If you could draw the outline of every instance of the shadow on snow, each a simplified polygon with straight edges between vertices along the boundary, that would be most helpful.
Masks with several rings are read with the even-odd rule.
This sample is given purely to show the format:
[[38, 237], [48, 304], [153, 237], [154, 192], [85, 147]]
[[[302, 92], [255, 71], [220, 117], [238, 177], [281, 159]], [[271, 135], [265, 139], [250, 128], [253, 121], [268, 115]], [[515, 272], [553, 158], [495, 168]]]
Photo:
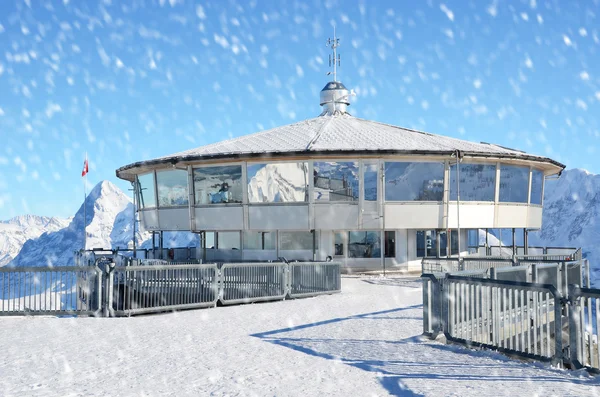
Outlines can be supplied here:
[[[390, 394], [400, 396], [421, 396], [414, 392], [405, 384], [407, 380], [414, 379], [444, 380], [470, 382], [498, 382], [499, 386], [507, 381], [528, 383], [534, 381], [591, 385], [595, 380], [577, 378], [565, 375], [564, 371], [556, 370], [512, 360], [498, 353], [486, 351], [475, 351], [451, 345], [444, 345], [426, 340], [420, 335], [394, 340], [386, 340], [385, 336], [390, 336], [390, 332], [398, 335], [407, 321], [421, 322], [420, 309], [422, 305], [412, 306], [333, 319], [254, 334], [252, 336], [308, 355], [339, 362], [376, 374], [380, 383]], [[355, 330], [372, 325], [374, 320], [385, 322], [383, 330], [388, 330], [382, 339], [362, 339], [338, 338], [334, 335], [353, 335]], [[527, 369], [534, 369], [546, 368], [545, 374], [537, 373], [531, 376], [522, 372]], [[472, 359], [461, 358], [457, 353], [468, 354]], [[337, 327], [334, 333], [327, 329], [332, 326]], [[322, 337], [333, 334], [332, 338]], [[377, 335], [375, 328], [372, 333]], [[414, 312], [404, 314], [404, 311]], [[340, 331], [340, 326], [346, 329]]]

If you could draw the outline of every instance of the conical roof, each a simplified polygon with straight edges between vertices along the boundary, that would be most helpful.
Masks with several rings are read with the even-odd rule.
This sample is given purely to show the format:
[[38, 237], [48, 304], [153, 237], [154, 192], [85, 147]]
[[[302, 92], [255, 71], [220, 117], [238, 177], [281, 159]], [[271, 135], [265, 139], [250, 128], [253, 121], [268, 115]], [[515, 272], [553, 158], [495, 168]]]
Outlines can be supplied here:
[[477, 143], [400, 127], [354, 117], [348, 114], [338, 114], [322, 116], [252, 134], [231, 139], [150, 160], [133, 163], [120, 168], [116, 172], [119, 178], [133, 180], [134, 175], [160, 165], [214, 159], [230, 159], [266, 157], [270, 158], [319, 154], [330, 155], [365, 155], [374, 154], [425, 155], [450, 155], [457, 150], [470, 157], [486, 157], [528, 160], [549, 164], [564, 169], [564, 165], [551, 159], [488, 143]]

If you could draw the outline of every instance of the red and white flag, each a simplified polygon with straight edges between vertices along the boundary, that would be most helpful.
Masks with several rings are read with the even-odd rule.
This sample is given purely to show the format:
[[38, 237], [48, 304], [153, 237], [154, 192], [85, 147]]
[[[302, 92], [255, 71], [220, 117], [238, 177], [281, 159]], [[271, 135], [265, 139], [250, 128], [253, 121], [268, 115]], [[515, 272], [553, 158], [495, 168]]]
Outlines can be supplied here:
[[82, 173], [82, 177], [86, 175], [87, 174], [89, 170], [88, 165], [88, 160], [86, 155], [86, 158], [84, 162]]

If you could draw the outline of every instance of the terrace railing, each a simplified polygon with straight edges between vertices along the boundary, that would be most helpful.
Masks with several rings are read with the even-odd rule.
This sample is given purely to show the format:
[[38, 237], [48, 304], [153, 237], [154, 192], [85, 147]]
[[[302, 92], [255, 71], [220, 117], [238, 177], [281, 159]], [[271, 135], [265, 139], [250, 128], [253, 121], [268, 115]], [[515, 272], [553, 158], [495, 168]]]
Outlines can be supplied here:
[[600, 349], [599, 345], [600, 323], [600, 289], [580, 288], [580, 284], [589, 286], [589, 262], [576, 255], [570, 255], [558, 259], [512, 261], [506, 258], [505, 264], [511, 263], [516, 266], [457, 266], [457, 268], [471, 268], [452, 272], [423, 274], [423, 333], [433, 338], [442, 333], [449, 341], [471, 346], [481, 346], [520, 356], [566, 365], [575, 368], [585, 368], [600, 372]]
[[77, 253], [75, 259], [78, 266], [45, 268], [0, 268], [0, 315], [57, 314], [112, 316], [126, 316], [138, 314], [216, 306], [218, 302], [225, 304], [235, 304], [337, 293], [341, 291], [341, 264], [331, 262], [279, 262], [208, 264], [173, 262], [156, 259], [135, 259], [112, 254], [108, 252]]
[[68, 267], [32, 267], [16, 268], [4, 267], [0, 268], [0, 316], [31, 315], [93, 315], [98, 313], [100, 299], [99, 288], [102, 277], [102, 271], [96, 266], [72, 266]]

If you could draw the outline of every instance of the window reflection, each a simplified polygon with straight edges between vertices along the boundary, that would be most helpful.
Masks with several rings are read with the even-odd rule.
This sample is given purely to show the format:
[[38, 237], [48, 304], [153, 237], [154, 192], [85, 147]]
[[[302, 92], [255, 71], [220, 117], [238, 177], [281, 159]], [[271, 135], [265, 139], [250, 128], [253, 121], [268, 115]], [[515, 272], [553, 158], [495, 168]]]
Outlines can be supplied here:
[[186, 170], [169, 170], [165, 171], [157, 171], [157, 184], [159, 207], [180, 206], [188, 206], [188, 174]]
[[308, 171], [308, 165], [304, 162], [298, 163], [280, 163], [258, 164], [248, 164], [247, 170], [248, 194], [248, 199], [250, 203], [302, 202], [308, 201]]
[[500, 183], [499, 202], [527, 203], [528, 199], [529, 181], [529, 168], [516, 166], [501, 165], [500, 178]]
[[139, 202], [139, 208], [152, 208], [156, 207], [155, 193], [154, 174], [153, 172], [146, 174], [138, 176]]
[[416, 245], [417, 257], [419, 258], [427, 256], [437, 256], [436, 238], [436, 234], [435, 230], [426, 230], [422, 231], [417, 231]]
[[353, 258], [380, 258], [381, 254], [381, 250], [380, 233], [377, 231], [357, 231], [348, 233], [348, 257]]
[[244, 250], [276, 250], [276, 232], [257, 232], [249, 231], [244, 233]]
[[346, 233], [337, 232], [339, 233], [335, 233], [334, 240], [334, 255], [337, 256], [343, 256], [344, 254], [345, 234]]
[[542, 204], [543, 188], [543, 172], [539, 170], [532, 170], [531, 193], [531, 198], [530, 200], [531, 204], [535, 204], [540, 205]]
[[378, 198], [377, 195], [378, 164], [364, 164], [364, 201], [377, 201]]
[[314, 162], [314, 197], [315, 201], [358, 201], [358, 163], [354, 162]]
[[241, 165], [234, 165], [230, 166], [222, 166], [197, 168], [193, 170], [195, 197], [196, 204], [202, 205], [205, 204], [231, 203], [241, 203], [243, 190], [242, 183], [242, 170]]
[[318, 236], [314, 236], [313, 232], [307, 231], [297, 231], [285, 232], [281, 231], [283, 232], [279, 232], [280, 240], [280, 250], [313, 250], [313, 246], [314, 244], [314, 249], [318, 249]]
[[[460, 164], [460, 201], [495, 201], [496, 165], [468, 164]], [[450, 169], [450, 200], [457, 200], [457, 179], [456, 164], [451, 164]]]
[[444, 163], [421, 163], [399, 162], [385, 162], [385, 201], [442, 201], [443, 197]]

